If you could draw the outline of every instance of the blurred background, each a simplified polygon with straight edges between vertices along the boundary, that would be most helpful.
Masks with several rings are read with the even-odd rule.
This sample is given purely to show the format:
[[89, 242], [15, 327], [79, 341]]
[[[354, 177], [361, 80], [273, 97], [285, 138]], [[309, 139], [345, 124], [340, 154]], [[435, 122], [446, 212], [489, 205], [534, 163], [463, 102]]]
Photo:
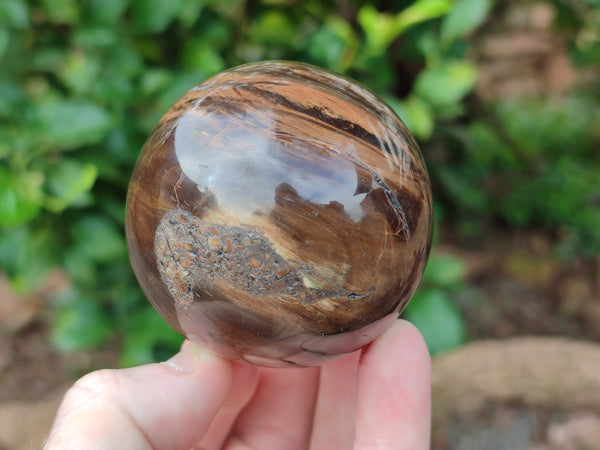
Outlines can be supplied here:
[[419, 141], [433, 183], [436, 217], [435, 245], [421, 286], [404, 315], [423, 331], [433, 357], [434, 449], [600, 449], [600, 45], [600, 0], [439, 0], [397, 1], [315, 0], [0, 0], [0, 449], [30, 448], [44, 437], [63, 391], [79, 375], [100, 367], [125, 367], [165, 359], [177, 350], [181, 340], [147, 303], [130, 269], [124, 235], [124, 208], [128, 182], [139, 151], [161, 115], [188, 89], [228, 67], [255, 60], [284, 59], [308, 62], [349, 76], [368, 86], [391, 105]]

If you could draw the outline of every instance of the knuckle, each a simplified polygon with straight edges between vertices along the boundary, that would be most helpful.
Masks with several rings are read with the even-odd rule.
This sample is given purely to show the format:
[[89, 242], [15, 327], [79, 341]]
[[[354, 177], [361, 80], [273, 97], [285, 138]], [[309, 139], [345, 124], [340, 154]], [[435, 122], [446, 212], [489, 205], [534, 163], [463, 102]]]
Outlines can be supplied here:
[[105, 369], [89, 373], [81, 378], [70, 388], [65, 397], [65, 402], [75, 405], [79, 405], [87, 403], [94, 400], [112, 398], [119, 390], [121, 384], [115, 370]]

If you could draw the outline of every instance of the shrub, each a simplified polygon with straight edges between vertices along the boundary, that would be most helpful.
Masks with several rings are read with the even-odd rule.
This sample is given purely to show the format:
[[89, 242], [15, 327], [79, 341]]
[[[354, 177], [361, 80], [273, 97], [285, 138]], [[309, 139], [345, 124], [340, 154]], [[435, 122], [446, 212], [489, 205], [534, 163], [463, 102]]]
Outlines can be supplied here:
[[[61, 266], [73, 282], [71, 288], [54, 300], [53, 343], [63, 351], [99, 345], [117, 332], [123, 337], [123, 366], [151, 361], [160, 349], [173, 350], [181, 340], [149, 308], [129, 268], [124, 234], [124, 204], [129, 177], [138, 153], [157, 120], [175, 100], [197, 83], [230, 66], [262, 59], [291, 59], [316, 64], [353, 77], [368, 85], [392, 105], [422, 142], [431, 138], [439, 123], [453, 123], [466, 112], [463, 99], [472, 91], [478, 71], [467, 58], [468, 35], [488, 17], [491, 1], [420, 0], [413, 2], [338, 2], [310, 0], [302, 2], [223, 0], [60, 0], [3, 0], [0, 4], [0, 184], [0, 265], [18, 292], [25, 292], [41, 285], [53, 267]], [[472, 177], [462, 177], [460, 166], [445, 172], [437, 166], [434, 174], [447, 189], [447, 180], [461, 178], [463, 183], [481, 176], [476, 164], [468, 170], [478, 172]], [[474, 140], [486, 138], [484, 122], [468, 130]], [[481, 198], [458, 205], [463, 210], [480, 207]], [[477, 164], [497, 164], [504, 156], [500, 147], [494, 162]], [[511, 204], [518, 204], [521, 198], [516, 190]], [[524, 220], [522, 213], [513, 220]]]

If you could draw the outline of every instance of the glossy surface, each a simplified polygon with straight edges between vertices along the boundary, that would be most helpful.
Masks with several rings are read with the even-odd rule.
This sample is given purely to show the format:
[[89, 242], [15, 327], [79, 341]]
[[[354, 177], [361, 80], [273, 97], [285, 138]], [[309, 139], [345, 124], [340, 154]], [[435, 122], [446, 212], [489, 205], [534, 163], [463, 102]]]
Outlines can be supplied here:
[[432, 222], [432, 202], [427, 172], [414, 140], [394, 113], [368, 90], [344, 78], [308, 65], [280, 62], [244, 65], [222, 73], [189, 91], [163, 116], [142, 150], [130, 186], [127, 209], [127, 236], [132, 264], [142, 288], [155, 308], [181, 334], [229, 358], [270, 366], [316, 365], [359, 348], [381, 334], [407, 303], [418, 284], [429, 252]]

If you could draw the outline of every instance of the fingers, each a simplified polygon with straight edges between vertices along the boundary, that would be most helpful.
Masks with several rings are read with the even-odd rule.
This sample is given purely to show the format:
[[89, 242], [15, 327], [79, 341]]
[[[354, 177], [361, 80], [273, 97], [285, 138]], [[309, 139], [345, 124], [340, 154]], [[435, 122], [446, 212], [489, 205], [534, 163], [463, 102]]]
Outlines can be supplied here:
[[368, 348], [364, 349], [358, 370], [357, 407], [355, 446], [357, 450], [369, 448], [418, 450], [416, 449], [429, 449], [431, 404], [430, 395], [430, 374], [431, 370], [430, 357], [425, 343], [421, 335], [415, 327], [406, 321], [399, 320]]
[[230, 432], [232, 426], [241, 410], [245, 407], [252, 397], [256, 389], [258, 381], [259, 371], [257, 366], [237, 362], [232, 364], [234, 369], [233, 378], [233, 385], [227, 397], [220, 410], [214, 419], [206, 435], [198, 447], [202, 449], [221, 449]]
[[56, 421], [47, 443], [46, 449], [112, 449], [117, 448], [140, 449], [154, 448], [167, 449], [188, 449], [200, 441], [226, 398], [232, 384], [232, 364], [200, 347], [191, 344], [166, 363], [148, 365], [130, 369], [96, 371], [84, 377], [74, 385], [67, 394], [59, 410]]
[[197, 346], [189, 345], [167, 363], [150, 365], [132, 369], [99, 371], [84, 377], [69, 392], [63, 402], [46, 449], [97, 449], [130, 448], [190, 449], [201, 441], [200, 448], [220, 448], [231, 432], [224, 448], [307, 448], [310, 442], [313, 449], [350, 448], [354, 437], [355, 448], [428, 448], [430, 428], [430, 361], [428, 352], [420, 333], [406, 321], [398, 321], [372, 344], [370, 348], [333, 362], [319, 369], [260, 369], [244, 364], [228, 362]]
[[355, 352], [350, 355], [336, 360], [321, 367], [319, 389], [315, 415], [313, 421], [313, 434], [310, 446], [311, 450], [327, 450], [334, 449], [339, 450], [352, 449], [354, 440], [357, 376], [360, 352]]
[[318, 385], [319, 368], [281, 369], [261, 368], [257, 387], [253, 397], [247, 407], [242, 410], [232, 430], [232, 434], [225, 447], [227, 449], [246, 448], [277, 449], [306, 449], [309, 443]]

